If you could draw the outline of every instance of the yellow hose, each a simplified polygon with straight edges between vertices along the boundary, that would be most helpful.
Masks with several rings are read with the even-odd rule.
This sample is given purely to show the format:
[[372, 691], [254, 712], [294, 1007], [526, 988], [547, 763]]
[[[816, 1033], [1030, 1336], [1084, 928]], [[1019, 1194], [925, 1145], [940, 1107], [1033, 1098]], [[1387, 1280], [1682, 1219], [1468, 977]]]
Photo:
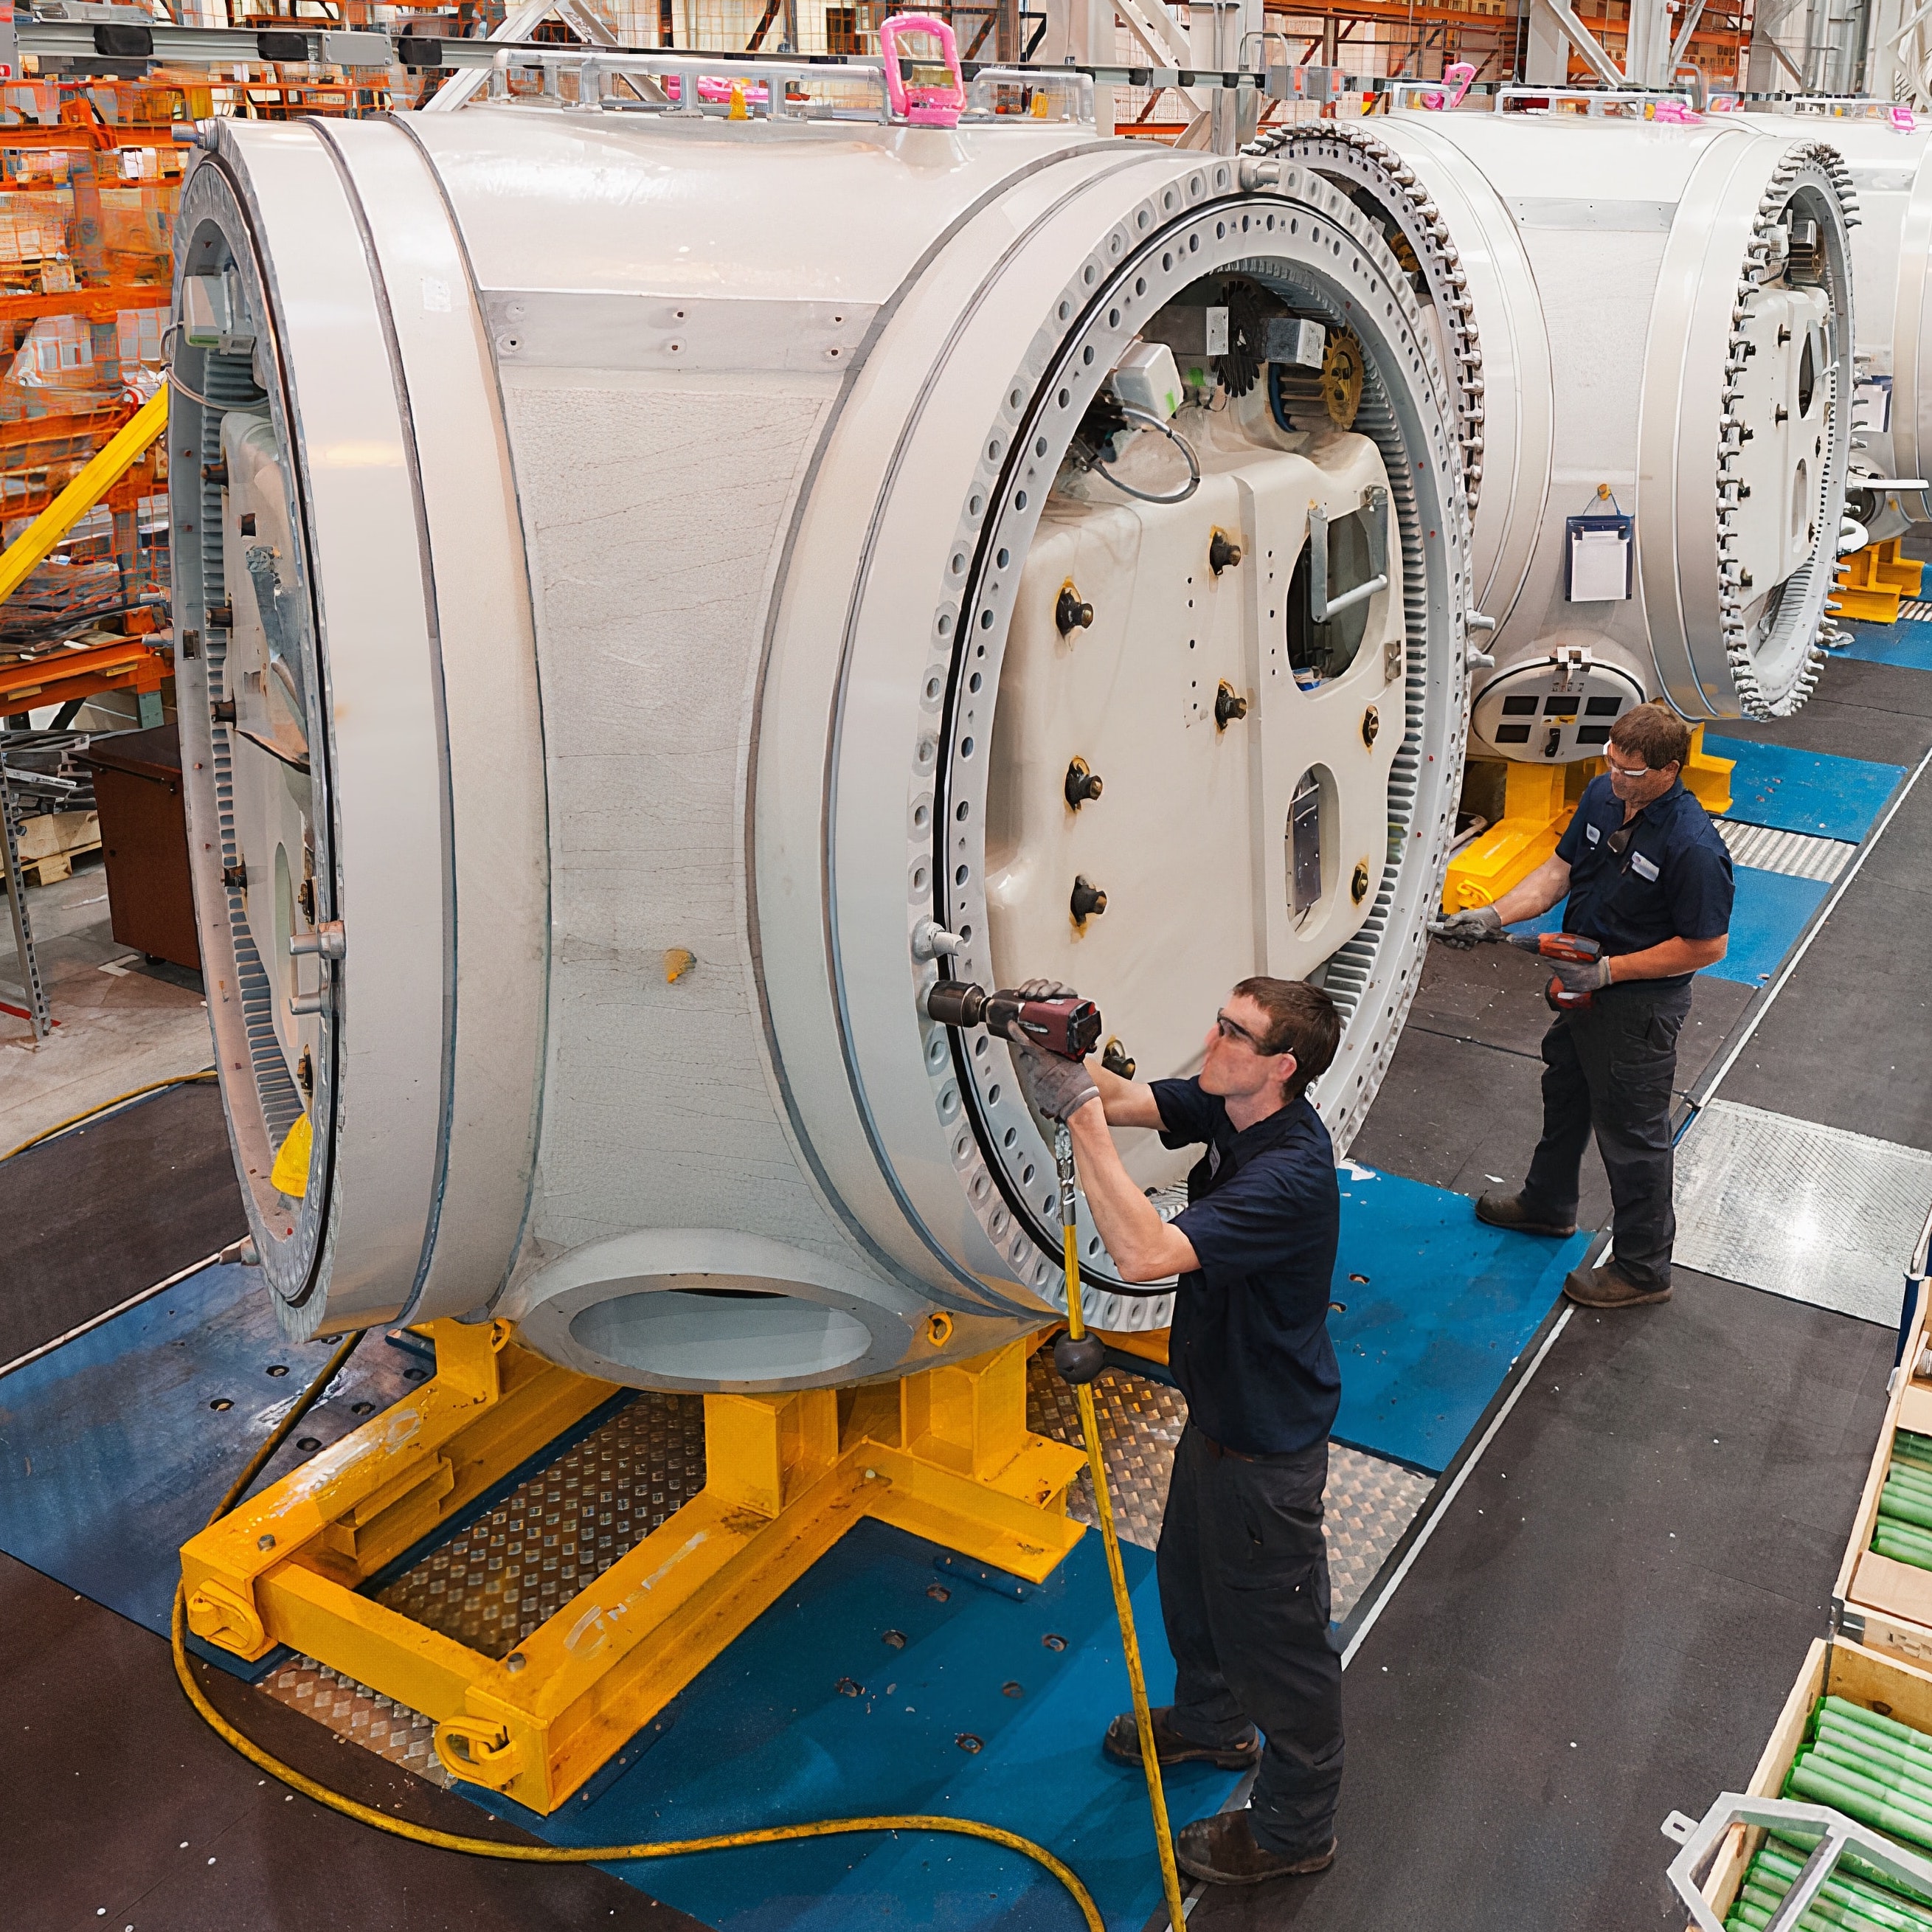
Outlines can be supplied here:
[[[1149, 1701], [1106, 1471], [1102, 1444], [1090, 1381], [1074, 1385], [1129, 1678], [1171, 1932], [1185, 1932], [1186, 1919]], [[1063, 1123], [1056, 1136], [1063, 1220], [1063, 1251], [1069, 1334], [1077, 1341], [1084, 1336], [1076, 1232], [1073, 1214], [1073, 1172], [1070, 1132]]]
[[[171, 1624], [172, 1650], [177, 1677], [195, 1711], [223, 1741], [247, 1760], [296, 1792], [342, 1815], [411, 1842], [476, 1857], [534, 1864], [600, 1864], [658, 1858], [782, 1842], [862, 1833], [926, 1832], [977, 1838], [1021, 1853], [1051, 1873], [1073, 1899], [1088, 1932], [1106, 1932], [1104, 1922], [1090, 1894], [1072, 1870], [1046, 1848], [1022, 1836], [978, 1821], [928, 1814], [893, 1815], [820, 1820], [682, 1840], [582, 1847], [519, 1844], [446, 1832], [394, 1817], [330, 1789], [284, 1763], [222, 1718], [194, 1678], [187, 1652], [184, 1583], [175, 1594]], [[256, 1453], [210, 1518], [211, 1523], [228, 1513], [326, 1388], [362, 1336], [359, 1332], [343, 1342], [286, 1417]], [[1089, 1440], [1095, 1442], [1089, 1395]]]
[[23, 1141], [0, 1157], [0, 1161], [10, 1160], [20, 1154], [74, 1127], [143, 1095], [176, 1085], [215, 1079], [215, 1070], [210, 1069], [148, 1083], [68, 1118]]

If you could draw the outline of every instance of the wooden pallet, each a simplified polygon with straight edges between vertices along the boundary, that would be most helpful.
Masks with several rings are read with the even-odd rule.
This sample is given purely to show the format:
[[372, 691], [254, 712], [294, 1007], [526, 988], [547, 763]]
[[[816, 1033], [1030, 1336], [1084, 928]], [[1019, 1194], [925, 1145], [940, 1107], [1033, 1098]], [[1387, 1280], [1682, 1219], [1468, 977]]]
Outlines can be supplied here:
[[88, 810], [34, 815], [21, 820], [20, 854], [23, 874], [28, 885], [37, 886], [59, 882], [71, 875], [74, 859], [100, 848], [101, 840], [98, 812]]

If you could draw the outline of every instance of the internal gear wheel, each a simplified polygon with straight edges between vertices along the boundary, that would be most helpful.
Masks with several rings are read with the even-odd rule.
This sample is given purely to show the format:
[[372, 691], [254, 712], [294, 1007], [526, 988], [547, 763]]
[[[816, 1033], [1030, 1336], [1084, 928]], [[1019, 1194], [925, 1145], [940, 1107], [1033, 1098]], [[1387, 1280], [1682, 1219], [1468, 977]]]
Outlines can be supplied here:
[[[1466, 501], [1472, 513], [1477, 506], [1483, 470], [1484, 405], [1480, 342], [1460, 258], [1438, 209], [1406, 160], [1378, 136], [1352, 123], [1338, 122], [1279, 129], [1262, 136], [1242, 149], [1248, 157], [1294, 160], [1333, 180], [1345, 190], [1366, 187], [1380, 206], [1400, 211], [1400, 226], [1387, 240], [1404, 266], [1421, 278], [1423, 290], [1438, 313], [1457, 399], [1457, 427]], [[1292, 393], [1292, 380], [1283, 374], [1283, 395]]]
[[1344, 431], [1354, 427], [1363, 392], [1365, 365], [1360, 343], [1352, 334], [1340, 331], [1330, 335], [1319, 370], [1282, 367], [1275, 379], [1274, 400], [1289, 419], [1304, 427], [1319, 427], [1324, 422]]

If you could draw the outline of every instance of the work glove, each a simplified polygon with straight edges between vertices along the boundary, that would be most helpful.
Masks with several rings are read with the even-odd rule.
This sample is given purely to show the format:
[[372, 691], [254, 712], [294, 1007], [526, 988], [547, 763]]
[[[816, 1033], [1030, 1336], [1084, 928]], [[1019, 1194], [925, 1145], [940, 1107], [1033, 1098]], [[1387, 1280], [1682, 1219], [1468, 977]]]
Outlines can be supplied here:
[[1597, 992], [1612, 984], [1610, 957], [1604, 956], [1591, 962], [1552, 962], [1555, 974], [1568, 992], [1579, 994]]
[[1072, 986], [1049, 978], [1040, 977], [1023, 981], [1014, 989], [1023, 998], [1031, 1000], [1076, 999], [1080, 997]]
[[[1010, 1042], [1012, 1063], [1024, 1094], [1036, 1114], [1046, 1120], [1064, 1120], [1088, 1101], [1098, 1098], [1098, 1088], [1083, 1062], [1066, 1059], [1023, 1042]], [[1034, 994], [1029, 997], [1045, 998], [1060, 995]]]
[[1478, 943], [1500, 937], [1503, 922], [1494, 905], [1487, 904], [1463, 910], [1444, 920], [1429, 922], [1429, 931], [1446, 943], [1462, 950], [1471, 949]]

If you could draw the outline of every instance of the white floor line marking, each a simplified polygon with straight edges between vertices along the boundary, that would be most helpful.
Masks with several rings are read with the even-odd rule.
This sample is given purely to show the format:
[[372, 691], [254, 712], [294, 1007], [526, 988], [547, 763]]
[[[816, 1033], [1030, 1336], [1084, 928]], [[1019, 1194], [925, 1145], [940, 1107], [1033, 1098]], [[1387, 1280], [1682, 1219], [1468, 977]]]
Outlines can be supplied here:
[[37, 1348], [0, 1366], [1, 1378], [36, 1360], [123, 1312], [159, 1294], [220, 1261], [228, 1250], [224, 1248], [135, 1294]]
[[1932, 760], [1932, 751], [1928, 751], [1892, 800], [1821, 905], [1817, 916], [1785, 961], [1742, 1031], [1714, 1074], [1706, 1077], [1693, 1105], [1694, 1112], [1686, 1132], [1718, 1089], [1764, 1018], [1858, 874], [1868, 856], [1875, 848]]
[[1420, 1533], [1410, 1546], [1386, 1588], [1380, 1592], [1342, 1655], [1345, 1671], [1433, 1533], [1544, 1360], [1574, 1312], [1574, 1304], [1567, 1306], [1490, 1424], [1470, 1456], [1462, 1464], [1438, 1507], [1432, 1511]]

